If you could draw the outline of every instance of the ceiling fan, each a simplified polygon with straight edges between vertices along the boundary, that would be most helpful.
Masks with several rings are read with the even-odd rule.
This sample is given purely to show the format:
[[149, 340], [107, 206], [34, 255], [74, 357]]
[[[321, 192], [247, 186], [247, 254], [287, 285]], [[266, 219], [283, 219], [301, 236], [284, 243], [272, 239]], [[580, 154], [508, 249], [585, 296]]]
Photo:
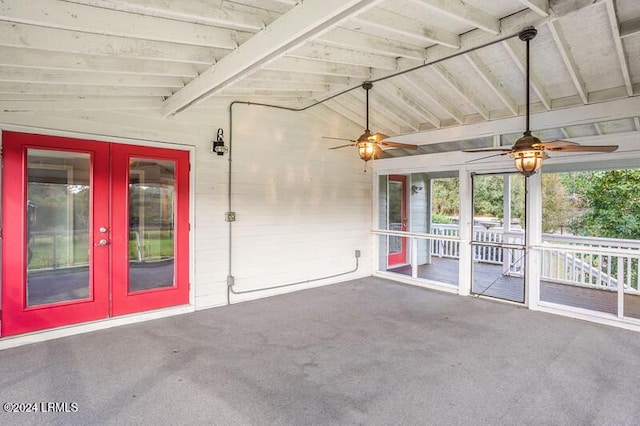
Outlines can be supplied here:
[[600, 145], [596, 146], [592, 145], [588, 146], [565, 140], [556, 140], [544, 142], [531, 134], [530, 127], [530, 58], [529, 43], [537, 34], [537, 30], [533, 27], [528, 27], [519, 32], [519, 38], [526, 43], [526, 129], [522, 136], [510, 147], [497, 147], [477, 148], [464, 150], [463, 152], [484, 152], [499, 151], [500, 153], [470, 161], [476, 161], [496, 156], [511, 155], [515, 161], [515, 165], [519, 172], [525, 176], [529, 176], [538, 172], [541, 168], [543, 160], [549, 158], [547, 151], [554, 152], [612, 152], [618, 149], [618, 145]]
[[330, 137], [322, 137], [326, 139], [343, 140], [349, 141], [352, 143], [329, 148], [330, 150], [353, 146], [357, 148], [360, 158], [365, 161], [365, 173], [366, 171], [366, 162], [372, 159], [382, 151], [382, 147], [391, 147], [415, 150], [419, 147], [417, 145], [407, 144], [384, 140], [390, 136], [380, 133], [373, 134], [369, 128], [369, 91], [373, 86], [372, 82], [367, 81], [362, 84], [362, 88], [366, 91], [366, 125], [364, 133], [355, 140], [351, 139]]

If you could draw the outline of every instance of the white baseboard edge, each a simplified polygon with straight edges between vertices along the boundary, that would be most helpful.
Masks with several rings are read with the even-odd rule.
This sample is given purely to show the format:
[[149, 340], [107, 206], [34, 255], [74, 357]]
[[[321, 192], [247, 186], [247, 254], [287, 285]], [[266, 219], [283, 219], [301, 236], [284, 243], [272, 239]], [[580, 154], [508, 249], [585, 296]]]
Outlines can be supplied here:
[[417, 279], [409, 276], [405, 276], [400, 274], [381, 271], [376, 271], [373, 276], [377, 277], [399, 282], [419, 287], [433, 290], [442, 291], [454, 294], [459, 294], [459, 288], [451, 284], [439, 283], [439, 282], [421, 279]]
[[638, 320], [630, 318], [619, 318], [612, 314], [602, 313], [595, 311], [551, 303], [549, 302], [539, 302], [537, 311], [543, 312], [586, 321], [599, 324], [616, 327], [633, 331], [640, 332], [640, 319]]
[[148, 312], [132, 314], [114, 318], [110, 318], [76, 325], [72, 325], [15, 336], [4, 337], [0, 339], [0, 350], [66, 337], [106, 329], [123, 325], [131, 324], [188, 313], [196, 311], [192, 305], [181, 306], [161, 309]]

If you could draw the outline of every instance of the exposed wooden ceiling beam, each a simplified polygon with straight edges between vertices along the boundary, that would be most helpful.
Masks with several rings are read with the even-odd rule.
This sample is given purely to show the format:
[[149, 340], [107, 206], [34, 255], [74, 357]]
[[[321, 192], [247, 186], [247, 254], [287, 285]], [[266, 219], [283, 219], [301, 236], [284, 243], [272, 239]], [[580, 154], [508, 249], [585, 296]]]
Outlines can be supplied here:
[[391, 104], [393, 99], [384, 97], [374, 89], [370, 94], [370, 108], [398, 123], [402, 123], [413, 131], [418, 131], [420, 128], [420, 123], [404, 114], [401, 109], [399, 109], [397, 103], [395, 106]]
[[392, 12], [382, 9], [377, 8], [362, 14], [352, 19], [347, 24], [351, 29], [355, 26], [360, 27], [364, 31], [372, 32], [374, 30], [378, 30], [384, 33], [388, 33], [400, 35], [404, 38], [413, 40], [416, 45], [426, 46], [436, 44], [455, 49], [460, 48], [460, 37], [456, 34], [452, 32], [425, 24], [416, 20], [410, 19]]
[[287, 54], [288, 57], [293, 57], [338, 63], [350, 65], [383, 69], [393, 71], [397, 70], [397, 62], [395, 58], [355, 50], [323, 45], [316, 43], [308, 43], [295, 49]]
[[[361, 131], [364, 130], [366, 121], [365, 112], [365, 103], [352, 93], [347, 94], [347, 95], [335, 98], [330, 101], [333, 106], [342, 110], [343, 114], [347, 115], [355, 121]], [[369, 126], [377, 131], [384, 128], [383, 124], [370, 114], [369, 121]], [[353, 139], [357, 138], [359, 134], [348, 137]]]
[[[373, 132], [380, 132], [388, 134], [388, 130], [392, 130], [389, 134], [398, 134], [401, 130], [401, 121], [396, 121], [390, 116], [386, 115], [375, 108], [370, 108], [370, 130]], [[348, 93], [345, 95], [335, 99], [339, 102], [344, 101], [343, 105], [351, 105], [360, 106], [363, 117], [361, 125], [364, 130], [365, 121], [364, 116], [366, 109], [365, 94], [364, 90], [357, 90]], [[370, 101], [370, 107], [372, 104]]]
[[464, 118], [463, 114], [450, 104], [447, 100], [443, 98], [428, 85], [414, 74], [406, 74], [400, 77], [400, 78], [406, 82], [409, 86], [418, 96], [423, 97], [438, 105], [440, 107], [450, 116], [460, 124], [464, 124]]
[[[365, 112], [365, 102], [352, 93], [350, 93], [342, 97], [336, 98], [331, 101], [336, 104], [346, 112], [351, 112], [352, 116], [356, 121], [361, 132], [364, 130], [366, 121]], [[372, 132], [379, 132], [389, 134], [389, 133], [394, 134], [400, 131], [400, 127], [391, 120], [383, 116], [379, 116], [374, 112], [370, 110], [369, 127]], [[350, 137], [354, 139], [358, 137], [361, 134], [359, 133]]]
[[468, 4], [461, 0], [449, 1], [451, 0], [412, 0], [413, 2], [429, 9], [435, 10], [439, 12], [483, 30], [492, 34], [500, 34], [500, 23], [498, 19], [479, 9]]
[[600, 124], [598, 123], [593, 123], [595, 129], [598, 135], [602, 135], [604, 133]]
[[[337, 123], [336, 116], [336, 112], [324, 105], [318, 105], [317, 107], [311, 108], [300, 113], [306, 117], [303, 118], [311, 117], [323, 121], [332, 126], [334, 129], [336, 124], [343, 128], [347, 127], [352, 128], [353, 122], [345, 117], [339, 117], [341, 122]], [[322, 139], [317, 141], [323, 149], [329, 149], [331, 141]], [[320, 135], [314, 135], [318, 140]]]
[[[362, 120], [359, 116], [343, 106], [339, 103], [332, 100], [326, 102], [322, 104], [344, 118], [359, 126], [362, 126]], [[343, 137], [345, 136], [338, 135], [337, 137]]]
[[588, 104], [588, 95], [586, 91], [585, 85], [578, 68], [568, 46], [558, 20], [552, 20], [548, 22], [548, 27], [569, 74], [581, 99], [584, 104]]
[[[140, 59], [93, 55], [83, 55], [71, 53], [46, 51], [34, 49], [27, 49], [16, 47], [0, 47], [0, 57], [3, 65], [17, 67], [51, 70], [65, 70], [70, 71], [119, 73], [123, 74], [161, 76], [187, 78], [194, 78], [197, 74], [197, 66], [193, 64]], [[46, 54], [46, 62], [42, 60]]]
[[[481, 30], [476, 29], [466, 33], [461, 36], [461, 50], [468, 50], [480, 45], [486, 44], [496, 40], [504, 36], [504, 34], [513, 34], [518, 32], [527, 26], [537, 26], [545, 23], [550, 18], [542, 18], [530, 9], [525, 9], [517, 13], [500, 19], [500, 25], [502, 32], [500, 35], [491, 34]], [[561, 1], [553, 4], [554, 19], [572, 13], [583, 8], [595, 7], [599, 7], [599, 4], [593, 4], [593, 0], [573, 0], [569, 2]], [[451, 49], [439, 45], [435, 45], [427, 48], [427, 54], [430, 61], [438, 61], [451, 55]]]
[[[307, 103], [307, 99], [320, 96], [325, 92], [298, 91], [284, 90], [286, 91], [264, 89], [260, 90], [255, 89], [249, 90], [236, 89], [232, 87], [228, 87], [207, 99], [207, 100], [212, 99], [212, 102], [216, 102], [217, 99], [222, 98], [236, 100], [252, 100], [260, 98], [261, 99], [281, 99], [298, 100], [296, 107], [302, 106]], [[273, 103], [276, 101], [271, 101], [267, 103]]]
[[238, 33], [237, 31], [155, 17], [136, 15], [111, 9], [107, 9], [77, 4], [56, 0], [40, 0], [36, 3], [19, 0], [4, 0], [0, 5], [0, 19], [6, 21], [66, 30], [115, 36], [199, 46], [223, 48], [231, 50], [249, 38], [250, 33]]
[[616, 14], [615, 5], [612, 0], [605, 0], [605, 3], [614, 42], [623, 78], [626, 88], [628, 97], [634, 95], [633, 85], [629, 69], [628, 59], [624, 50], [622, 43], [618, 19]]
[[281, 57], [263, 68], [266, 70], [271, 70], [295, 73], [305, 73], [321, 75], [351, 77], [365, 80], [371, 78], [371, 69], [368, 67], [326, 62], [309, 59], [288, 57]]
[[302, 2], [302, 0], [298, 1], [294, 0], [233, 0], [234, 3], [238, 3], [242, 5], [249, 6], [255, 8], [259, 8], [267, 10], [272, 12], [276, 12], [282, 14], [288, 12], [293, 7]]
[[369, 8], [375, 6], [383, 0], [308, 0], [298, 5], [246, 42], [232, 54], [225, 57], [216, 65], [209, 69], [165, 101], [164, 114], [168, 115], [181, 111], [213, 94], [304, 43], [309, 39], [318, 36], [331, 29], [342, 21]]
[[517, 104], [515, 101], [502, 85], [483, 62], [477, 54], [473, 52], [465, 56], [468, 62], [471, 66], [480, 76], [494, 93], [498, 96], [505, 106], [510, 110], [513, 115], [518, 115], [519, 113]]
[[10, 83], [0, 82], [0, 93], [38, 94], [43, 95], [52, 95], [95, 96], [121, 96], [166, 97], [171, 95], [171, 91], [166, 88], [126, 87], [96, 86], [68, 85], [58, 85], [25, 83]]
[[269, 23], [277, 18], [279, 14], [271, 16], [265, 11], [256, 11], [228, 1], [190, 0], [171, 1], [161, 0], [64, 0], [64, 1], [131, 13], [141, 15], [151, 16], [188, 22], [246, 31], [257, 32], [261, 30]]
[[0, 22], [0, 46], [4, 46], [88, 55], [113, 56], [128, 58], [159, 60], [211, 65], [219, 58], [228, 54], [228, 50], [146, 40], [133, 39], [40, 27], [30, 26], [23, 24], [4, 22]]
[[147, 110], [160, 110], [163, 101], [159, 98], [146, 98], [142, 97], [136, 98], [119, 97], [103, 98], [98, 97], [84, 98], [63, 98], [57, 97], [54, 99], [20, 100], [0, 101], [0, 110], [7, 112], [34, 111], [67, 111], [72, 110], [87, 111], [110, 110], [134, 110], [138, 109]]
[[373, 54], [394, 57], [392, 58], [402, 57], [424, 61], [427, 59], [426, 54], [426, 49], [408, 46], [397, 43], [393, 43], [389, 40], [381, 37], [341, 28], [337, 28], [316, 39], [314, 42], [333, 46]]
[[0, 64], [0, 82], [32, 83], [49, 84], [89, 85], [100, 86], [125, 87], [162, 87], [176, 90], [184, 85], [181, 79], [176, 77], [156, 76], [151, 76], [128, 74], [74, 72], [51, 70], [45, 70], [33, 68], [27, 68], [5, 67]]
[[324, 93], [331, 90], [331, 86], [326, 84], [306, 82], [294, 82], [284, 81], [268, 80], [252, 79], [247, 78], [228, 87], [235, 91], [265, 91], [265, 90], [282, 92], [287, 91], [312, 92]]
[[519, 0], [520, 3], [537, 13], [539, 15], [545, 17], [549, 16], [549, 0]]
[[359, 82], [352, 81], [352, 79], [348, 77], [322, 74], [316, 74], [297, 72], [279, 72], [271, 70], [263, 69], [254, 73], [246, 79], [249, 81], [252, 80], [276, 81], [308, 83], [331, 85], [340, 85], [345, 86], [357, 84]]
[[421, 105], [418, 100], [414, 98], [410, 93], [406, 93], [398, 87], [387, 82], [381, 82], [376, 84], [375, 89], [389, 101], [399, 110], [403, 110], [407, 112], [407, 106], [414, 116], [417, 117], [420, 122], [429, 122], [436, 128], [441, 127], [441, 119]]
[[456, 78], [451, 75], [442, 65], [436, 65], [430, 68], [450, 87], [460, 96], [466, 101], [487, 121], [490, 117], [490, 113], [486, 106], [473, 95], [463, 88]]
[[621, 38], [633, 36], [640, 33], [640, 17], [635, 19], [620, 23], [620, 34]]
[[[502, 43], [524, 77], [526, 74], [526, 62], [525, 53], [521, 41], [507, 40]], [[533, 90], [547, 111], [551, 109], [551, 101], [543, 86], [533, 71], [530, 71], [530, 85]]]
[[[565, 108], [560, 111], [547, 111], [531, 114], [531, 126], [532, 130], [550, 129], [622, 119], [627, 119], [633, 117], [633, 111], [640, 111], [640, 97], [635, 96], [610, 101]], [[519, 116], [476, 123], [456, 127], [436, 129], [398, 137], [398, 142], [409, 143], [436, 143], [490, 136], [497, 134], [522, 133], [525, 125], [523, 117]]]

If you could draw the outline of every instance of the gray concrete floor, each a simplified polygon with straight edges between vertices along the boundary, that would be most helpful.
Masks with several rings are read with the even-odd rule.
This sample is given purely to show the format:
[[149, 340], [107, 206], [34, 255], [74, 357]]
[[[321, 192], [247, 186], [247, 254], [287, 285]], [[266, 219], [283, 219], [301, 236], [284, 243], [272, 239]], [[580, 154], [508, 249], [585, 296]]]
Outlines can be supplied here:
[[640, 334], [537, 312], [497, 302], [421, 289], [374, 278], [367, 278], [266, 299], [0, 351], [0, 402], [77, 402], [77, 413], [0, 413], [0, 424], [214, 424], [219, 425], [388, 424], [596, 424], [609, 425], [638, 424], [640, 417]]

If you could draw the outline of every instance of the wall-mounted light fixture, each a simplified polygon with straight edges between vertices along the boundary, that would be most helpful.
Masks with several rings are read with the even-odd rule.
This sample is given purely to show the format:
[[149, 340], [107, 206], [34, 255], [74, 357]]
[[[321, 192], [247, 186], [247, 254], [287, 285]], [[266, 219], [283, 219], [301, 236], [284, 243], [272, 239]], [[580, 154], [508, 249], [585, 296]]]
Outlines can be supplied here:
[[422, 188], [424, 187], [417, 185], [412, 185], [411, 188], [411, 192], [412, 194], [416, 194], [424, 189]]
[[220, 156], [224, 155], [228, 150], [224, 143], [223, 136], [223, 130], [224, 129], [220, 128], [217, 131], [217, 136], [216, 134], [217, 139], [213, 142], [213, 152]]

